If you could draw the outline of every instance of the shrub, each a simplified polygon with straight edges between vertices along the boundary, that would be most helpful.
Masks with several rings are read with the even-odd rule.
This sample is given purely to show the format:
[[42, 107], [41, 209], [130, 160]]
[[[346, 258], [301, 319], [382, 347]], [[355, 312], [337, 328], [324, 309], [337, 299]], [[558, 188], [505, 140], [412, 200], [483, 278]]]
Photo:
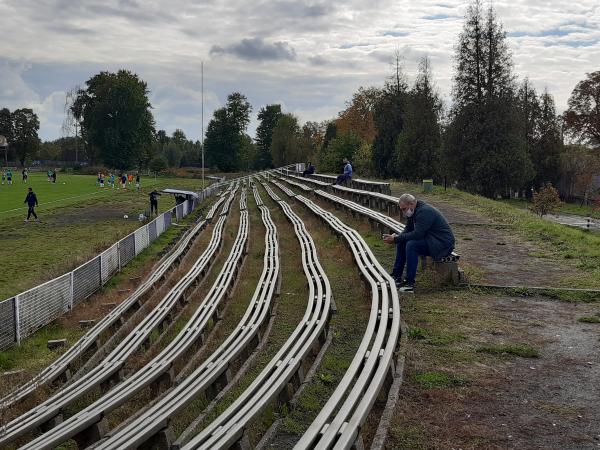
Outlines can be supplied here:
[[532, 208], [533, 212], [542, 216], [555, 211], [559, 207], [561, 203], [560, 198], [558, 192], [551, 184], [547, 184], [546, 186], [542, 188], [537, 192], [533, 193], [533, 201]]

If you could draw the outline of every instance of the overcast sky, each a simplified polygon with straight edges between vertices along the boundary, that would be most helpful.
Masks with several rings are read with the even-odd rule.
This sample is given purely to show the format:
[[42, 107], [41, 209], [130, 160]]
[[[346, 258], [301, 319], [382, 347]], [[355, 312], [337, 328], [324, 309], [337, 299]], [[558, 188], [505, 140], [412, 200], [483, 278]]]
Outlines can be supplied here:
[[[41, 139], [53, 139], [61, 136], [66, 91], [81, 84], [100, 71], [124, 68], [135, 72], [148, 83], [157, 128], [171, 133], [177, 128], [183, 129], [189, 138], [198, 139], [201, 133], [201, 88], [200, 65], [204, 60], [205, 129], [214, 109], [222, 106], [228, 94], [236, 90], [245, 94], [254, 108], [250, 134], [254, 134], [257, 111], [267, 103], [280, 103], [286, 112], [293, 112], [302, 121], [319, 121], [335, 117], [359, 86], [381, 85], [390, 73], [394, 49], [401, 51], [409, 81], [414, 78], [418, 60], [426, 54], [430, 57], [438, 90], [448, 104], [453, 71], [454, 49], [468, 3], [461, 1], [354, 0], [346, 1], [143, 0], [0, 0], [0, 107], [17, 108], [31, 106], [41, 119]], [[538, 90], [548, 89], [555, 98], [558, 110], [562, 111], [575, 84], [589, 72], [600, 70], [600, 2], [596, 0], [513, 0], [493, 2], [507, 33], [517, 73], [521, 79], [527, 75]]]

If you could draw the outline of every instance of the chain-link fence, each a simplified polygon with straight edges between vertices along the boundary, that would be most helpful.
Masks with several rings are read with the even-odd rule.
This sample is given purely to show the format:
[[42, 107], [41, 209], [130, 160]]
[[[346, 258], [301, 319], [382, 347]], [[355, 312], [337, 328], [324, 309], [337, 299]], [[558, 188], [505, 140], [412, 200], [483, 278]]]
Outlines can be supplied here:
[[156, 231], [157, 237], [161, 235], [163, 232], [165, 227], [164, 214], [160, 214], [155, 220], [156, 224]]
[[152, 243], [157, 237], [156, 223], [157, 219], [154, 220], [148, 223], [148, 232], [149, 242]]
[[17, 296], [19, 324], [19, 334], [21, 339], [33, 333], [38, 329], [52, 321], [71, 308], [72, 300], [72, 273], [68, 273], [45, 283], [21, 294]]
[[4, 301], [0, 302], [0, 349], [8, 348], [18, 340], [17, 335], [17, 331], [16, 312], [15, 308], [16, 302], [16, 298], [11, 298]]
[[135, 254], [136, 256], [149, 245], [149, 241], [148, 230], [147, 226], [143, 226], [134, 232], [135, 244]]
[[82, 265], [73, 271], [73, 299], [71, 303], [76, 304], [90, 296], [98, 289], [102, 286], [101, 267], [101, 256], [99, 256]]
[[[160, 215], [156, 219], [141, 227], [107, 249], [99, 255], [70, 272], [4, 301], [0, 302], [0, 351], [8, 348], [55, 319], [94, 293], [116, 273], [171, 226], [174, 213], [179, 221], [194, 210], [200, 201], [193, 199], [185, 202]], [[216, 191], [216, 187], [212, 186], [199, 193], [199, 199], [203, 200]]]
[[110, 278], [114, 274], [120, 270], [119, 261], [119, 255], [118, 242], [106, 250], [101, 254], [101, 268], [102, 284], [106, 283]]

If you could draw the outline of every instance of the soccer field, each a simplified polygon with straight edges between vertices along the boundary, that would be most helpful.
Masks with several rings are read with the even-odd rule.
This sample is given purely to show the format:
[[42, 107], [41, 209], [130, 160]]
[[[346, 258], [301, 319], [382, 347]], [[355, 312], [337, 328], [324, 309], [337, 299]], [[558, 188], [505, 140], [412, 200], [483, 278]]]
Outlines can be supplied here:
[[[12, 185], [5, 184], [0, 186], [0, 219], [26, 214], [27, 206], [24, 202], [28, 187], [32, 187], [37, 196], [39, 204], [36, 210], [42, 211], [57, 207], [80, 203], [96, 197], [108, 197], [122, 194], [123, 190], [119, 188], [114, 189], [107, 187], [103, 189], [96, 184], [97, 177], [92, 175], [75, 175], [58, 173], [56, 184], [48, 181], [45, 173], [31, 173], [27, 183], [22, 183], [20, 171], [14, 179]], [[170, 178], [141, 178], [142, 189], [155, 186], [159, 188], [172, 185], [182, 185], [186, 187], [199, 189], [201, 182], [193, 180]], [[128, 192], [135, 191], [135, 184], [128, 187]]]
[[[136, 191], [135, 184], [125, 190], [118, 188], [101, 188], [96, 185], [96, 175], [68, 175], [59, 173], [56, 184], [47, 181], [45, 173], [34, 173], [30, 175], [28, 184], [22, 183], [20, 171], [12, 185], [0, 185], [0, 259], [2, 266], [0, 273], [0, 300], [23, 291], [55, 276], [67, 272], [140, 226], [138, 215], [149, 211], [149, 192], [153, 189], [175, 188], [197, 191], [203, 187], [200, 179], [165, 177], [141, 177], [141, 191]], [[28, 211], [24, 202], [29, 185], [36, 194], [40, 205], [35, 209], [41, 222], [23, 223]], [[159, 200], [159, 213], [176, 205], [173, 196], [163, 194]]]

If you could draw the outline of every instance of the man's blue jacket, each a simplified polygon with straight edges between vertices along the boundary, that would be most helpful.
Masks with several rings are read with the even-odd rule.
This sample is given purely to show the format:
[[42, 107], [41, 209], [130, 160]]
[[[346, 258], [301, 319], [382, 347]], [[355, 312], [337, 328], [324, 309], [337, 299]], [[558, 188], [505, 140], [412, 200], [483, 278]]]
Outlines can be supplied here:
[[439, 210], [423, 201], [418, 200], [413, 216], [407, 219], [407, 223], [403, 232], [395, 238], [396, 243], [412, 240], [420, 240], [424, 239], [427, 243], [431, 256], [435, 258], [442, 258], [447, 256], [453, 251], [455, 243], [455, 239], [452, 231], [447, 221]]

